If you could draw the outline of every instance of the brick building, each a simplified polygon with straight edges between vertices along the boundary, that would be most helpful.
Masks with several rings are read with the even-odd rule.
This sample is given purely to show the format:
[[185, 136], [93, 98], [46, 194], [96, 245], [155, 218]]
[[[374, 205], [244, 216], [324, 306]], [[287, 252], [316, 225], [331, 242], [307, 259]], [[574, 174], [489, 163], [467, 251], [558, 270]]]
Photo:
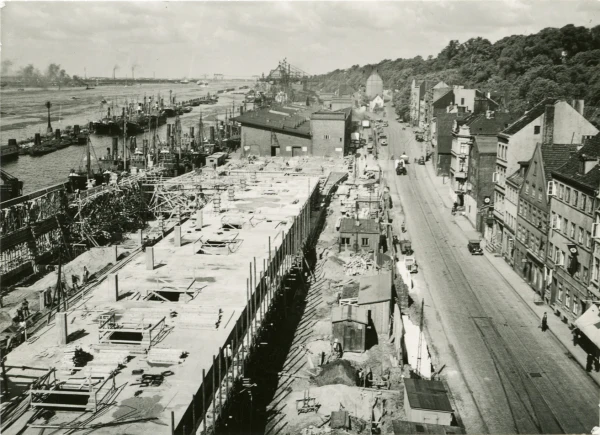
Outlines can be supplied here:
[[345, 109], [333, 112], [327, 112], [323, 111], [315, 112], [310, 116], [311, 135], [312, 143], [310, 155], [328, 157], [342, 157], [349, 152], [352, 128], [352, 108], [345, 108]]
[[351, 250], [355, 252], [368, 252], [373, 251], [375, 257], [379, 251], [380, 236], [381, 232], [379, 223], [371, 219], [365, 219], [343, 218], [340, 223], [339, 238], [339, 250]]

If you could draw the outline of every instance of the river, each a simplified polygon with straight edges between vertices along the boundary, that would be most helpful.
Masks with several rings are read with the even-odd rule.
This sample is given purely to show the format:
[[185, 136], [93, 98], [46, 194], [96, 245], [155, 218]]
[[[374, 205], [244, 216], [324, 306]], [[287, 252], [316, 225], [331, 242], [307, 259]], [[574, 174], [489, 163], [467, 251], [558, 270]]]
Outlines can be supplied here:
[[[26, 89], [25, 91], [5, 90], [0, 91], [2, 103], [0, 118], [0, 143], [5, 144], [11, 139], [24, 140], [38, 133], [45, 135], [47, 126], [47, 110], [45, 106], [46, 101], [51, 101], [51, 124], [54, 129], [63, 129], [67, 126], [77, 124], [83, 127], [105, 115], [107, 106], [100, 103], [105, 98], [109, 104], [122, 107], [126, 100], [130, 102], [142, 101], [145, 96], [159, 96], [168, 101], [169, 91], [173, 91], [176, 101], [183, 101], [204, 96], [208, 93], [213, 94], [222, 89], [235, 87], [237, 92], [245, 92], [237, 89], [244, 84], [253, 88], [253, 83], [246, 81], [219, 81], [209, 83], [209, 87], [201, 87], [195, 84], [148, 84], [132, 86], [102, 86], [88, 90], [84, 88], [65, 88], [58, 90]], [[24, 182], [24, 192], [28, 193], [66, 180], [70, 169], [77, 169], [85, 165], [85, 146], [72, 146], [43, 156], [33, 157], [24, 154], [14, 161], [0, 163], [1, 167]], [[244, 95], [233, 93], [219, 94], [219, 102], [214, 105], [201, 105], [193, 108], [192, 112], [180, 116], [183, 132], [188, 132], [188, 127], [195, 126], [197, 131], [201, 112], [204, 121], [224, 116], [226, 111], [231, 112], [235, 103], [236, 113], [244, 99]], [[111, 145], [111, 137], [92, 135], [91, 142], [94, 153], [97, 157], [103, 156]], [[166, 124], [159, 128], [158, 134], [164, 139], [166, 132]], [[175, 118], [169, 118], [168, 123], [173, 123]]]

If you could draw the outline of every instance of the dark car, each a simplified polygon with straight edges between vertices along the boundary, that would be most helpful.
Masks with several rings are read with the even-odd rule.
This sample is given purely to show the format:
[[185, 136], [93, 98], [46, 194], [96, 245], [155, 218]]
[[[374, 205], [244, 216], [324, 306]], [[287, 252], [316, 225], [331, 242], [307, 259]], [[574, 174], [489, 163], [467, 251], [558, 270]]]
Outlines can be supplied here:
[[472, 239], [468, 241], [468, 248], [469, 252], [473, 255], [483, 255], [483, 251], [480, 245], [480, 240], [476, 239]]
[[425, 161], [424, 157], [420, 157], [418, 160], [418, 164], [421, 165], [425, 165]]

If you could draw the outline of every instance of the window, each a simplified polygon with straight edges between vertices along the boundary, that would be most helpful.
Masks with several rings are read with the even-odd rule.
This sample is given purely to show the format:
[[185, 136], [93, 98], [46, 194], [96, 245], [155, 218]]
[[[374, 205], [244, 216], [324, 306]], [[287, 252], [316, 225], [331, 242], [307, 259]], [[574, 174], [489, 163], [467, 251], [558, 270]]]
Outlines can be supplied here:
[[564, 198], [565, 202], [569, 203], [570, 201], [570, 195], [571, 189], [568, 187], [566, 187], [565, 190], [565, 196]]
[[584, 266], [583, 269], [582, 276], [582, 280], [585, 284], [587, 282], [589, 273], [589, 269], [588, 268]]
[[547, 257], [550, 259], [552, 259], [552, 256], [554, 251], [554, 247], [552, 243], [549, 243], [548, 246], [548, 250]]
[[343, 138], [341, 138], [340, 137], [339, 142], [343, 142]]
[[594, 199], [591, 197], [589, 197], [587, 201], [586, 207], [585, 210], [588, 213], [592, 213], [593, 206], [594, 202]]
[[579, 315], [580, 311], [580, 305], [576, 296], [574, 296], [573, 301], [573, 308], [572, 312], [576, 315]]
[[564, 187], [566, 187], [562, 184], [559, 184], [558, 192], [558, 196], [562, 201], [564, 194]]
[[567, 289], [565, 292], [565, 307], [570, 308], [571, 304], [571, 297], [570, 290]]
[[564, 300], [563, 299], [563, 296], [564, 290], [561, 282], [558, 283], [557, 299], [560, 301]]
[[552, 228], [556, 228], [557, 226], [557, 217], [555, 212], [552, 212], [551, 217], [551, 221], [550, 223]]
[[567, 220], [569, 219], [563, 218], [563, 223], [562, 228], [565, 233], [566, 235], [569, 227], [568, 226], [569, 221]]
[[541, 202], [542, 200], [543, 192], [541, 187], [539, 188], [538, 189], [538, 202]]
[[529, 181], [526, 181], [525, 184], [525, 193], [528, 194], [529, 194]]
[[583, 194], [582, 193], [580, 201], [580, 205], [579, 205], [582, 210], [584, 210], [586, 209], [587, 195]]
[[586, 231], [585, 244], [586, 248], [591, 248], [591, 242], [592, 238], [591, 233], [590, 231]]
[[342, 245], [350, 245], [350, 238], [348, 237], [342, 237], [341, 240]]
[[541, 127], [539, 126], [534, 126], [534, 134], [540, 134]]
[[464, 106], [465, 102], [465, 99], [463, 98], [461, 98], [461, 106]]
[[554, 258], [554, 262], [558, 265], [560, 265], [560, 251], [558, 247], [556, 245], [555, 247]]
[[536, 176], [537, 172], [537, 161], [534, 161], [533, 170], [533, 176]]
[[577, 239], [579, 244], [583, 244], [583, 240], [584, 236], [585, 233], [583, 228], [581, 227], [579, 227], [579, 230]]
[[597, 281], [600, 271], [600, 263], [597, 257], [594, 258], [592, 273], [592, 280]]
[[363, 237], [361, 240], [361, 246], [366, 247], [370, 246], [369, 245], [369, 238], [367, 238]]
[[324, 135], [324, 139], [328, 139], [331, 137], [328, 135]]
[[569, 233], [569, 237], [574, 240], [575, 238], [576, 227], [575, 223], [571, 223], [571, 225]]
[[573, 204], [576, 208], [578, 204], [578, 198], [579, 194], [578, 191], [574, 190], [573, 193]]

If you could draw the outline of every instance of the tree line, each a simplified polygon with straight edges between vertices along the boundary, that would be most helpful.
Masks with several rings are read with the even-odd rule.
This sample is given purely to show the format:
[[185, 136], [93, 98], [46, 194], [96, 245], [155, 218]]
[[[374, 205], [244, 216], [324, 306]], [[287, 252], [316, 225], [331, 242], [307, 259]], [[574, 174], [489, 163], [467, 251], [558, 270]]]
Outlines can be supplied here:
[[47, 66], [44, 72], [42, 72], [32, 64], [15, 69], [12, 60], [2, 60], [1, 72], [3, 77], [10, 76], [17, 79], [19, 84], [25, 86], [45, 87], [54, 86], [66, 86], [75, 83], [80, 84], [80, 78], [75, 75], [71, 77], [59, 64], [51, 63]]
[[327, 92], [335, 91], [342, 83], [356, 89], [365, 84], [369, 74], [376, 68], [383, 80], [385, 89], [398, 90], [393, 94], [397, 115], [407, 118], [409, 113], [410, 87], [413, 79], [438, 81], [442, 80], [450, 85], [463, 85], [467, 88], [476, 88], [484, 92], [492, 92], [504, 95], [505, 109], [518, 113], [528, 110], [547, 96], [569, 99], [586, 99], [586, 117], [600, 128], [600, 25], [590, 28], [570, 24], [560, 28], [546, 28], [534, 35], [514, 35], [506, 37], [492, 44], [489, 40], [479, 37], [470, 39], [462, 43], [453, 39], [437, 56], [424, 59], [420, 56], [409, 59], [383, 60], [379, 63], [361, 66], [356, 65], [344, 70], [338, 69], [327, 74], [313, 77], [313, 83], [317, 88]]

